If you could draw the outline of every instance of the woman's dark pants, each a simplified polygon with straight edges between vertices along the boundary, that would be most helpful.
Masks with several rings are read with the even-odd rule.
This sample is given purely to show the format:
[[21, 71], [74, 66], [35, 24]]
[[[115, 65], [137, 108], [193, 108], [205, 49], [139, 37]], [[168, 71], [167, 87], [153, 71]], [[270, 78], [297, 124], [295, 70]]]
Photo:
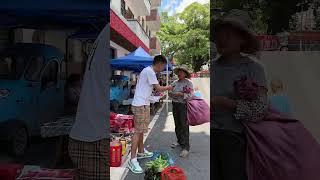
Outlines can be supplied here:
[[239, 133], [235, 133], [230, 131], [218, 130], [211, 130], [212, 134], [211, 138], [212, 138], [211, 142], [213, 143], [212, 147], [211, 154], [213, 161], [211, 165], [213, 168], [213, 180], [247, 180], [246, 169], [246, 140], [244, 135]]
[[181, 103], [173, 102], [173, 114], [175, 125], [175, 131], [178, 142], [180, 144], [181, 148], [189, 151], [190, 150], [189, 139], [189, 126], [187, 122], [187, 106], [185, 103]]

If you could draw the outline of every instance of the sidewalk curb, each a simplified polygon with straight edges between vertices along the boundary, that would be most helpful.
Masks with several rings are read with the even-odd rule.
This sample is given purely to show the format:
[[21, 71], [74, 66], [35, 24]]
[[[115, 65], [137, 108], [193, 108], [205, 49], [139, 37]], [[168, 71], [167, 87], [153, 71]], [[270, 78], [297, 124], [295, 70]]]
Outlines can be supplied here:
[[[164, 109], [167, 103], [164, 103], [162, 106], [156, 113], [149, 125], [150, 130], [144, 135], [144, 142], [145, 142], [150, 133], [158, 119], [159, 119], [161, 113]], [[123, 174], [122, 174], [120, 179], [118, 180], [124, 180], [129, 172], [129, 169], [127, 167], [129, 160], [130, 160], [131, 152], [130, 152], [127, 159], [124, 163], [122, 167], [126, 168], [125, 169]], [[110, 178], [112, 178], [111, 176]]]

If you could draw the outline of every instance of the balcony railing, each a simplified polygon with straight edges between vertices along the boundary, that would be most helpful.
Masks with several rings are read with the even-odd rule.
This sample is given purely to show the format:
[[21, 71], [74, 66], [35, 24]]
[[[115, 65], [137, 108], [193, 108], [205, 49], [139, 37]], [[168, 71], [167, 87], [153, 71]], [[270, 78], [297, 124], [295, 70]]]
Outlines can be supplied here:
[[161, 4], [161, 0], [151, 0], [151, 6], [152, 8], [159, 7]]
[[150, 40], [150, 49], [159, 51], [160, 53], [160, 42], [158, 38], [156, 37], [152, 37]]
[[146, 20], [149, 21], [160, 21], [160, 16], [158, 10], [159, 9], [152, 9], [150, 12], [150, 16], [146, 16]]
[[137, 19], [127, 19], [128, 24], [131, 30], [132, 29], [133, 31], [140, 39], [144, 44], [149, 45], [150, 40], [148, 35], [145, 30], [141, 25]]

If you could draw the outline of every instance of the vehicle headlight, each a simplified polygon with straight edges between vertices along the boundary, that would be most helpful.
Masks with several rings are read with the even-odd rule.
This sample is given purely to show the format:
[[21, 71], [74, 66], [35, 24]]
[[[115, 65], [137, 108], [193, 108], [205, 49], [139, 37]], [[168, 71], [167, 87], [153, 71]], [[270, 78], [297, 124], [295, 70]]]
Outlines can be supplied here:
[[10, 91], [6, 89], [0, 89], [0, 98], [3, 97], [7, 97], [9, 95]]

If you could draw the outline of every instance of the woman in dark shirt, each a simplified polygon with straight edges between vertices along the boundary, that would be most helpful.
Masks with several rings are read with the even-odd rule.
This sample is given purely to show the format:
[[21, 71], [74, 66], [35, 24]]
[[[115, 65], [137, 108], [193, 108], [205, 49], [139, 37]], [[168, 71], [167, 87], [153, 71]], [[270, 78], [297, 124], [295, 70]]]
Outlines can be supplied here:
[[[221, 55], [217, 60], [213, 62], [211, 68], [212, 72], [211, 85], [212, 83], [211, 93], [213, 96], [211, 104], [213, 107], [211, 124], [212, 132], [212, 137], [213, 147], [211, 155], [213, 156], [213, 179], [224, 180], [247, 180], [246, 169], [246, 141], [243, 127], [241, 121], [254, 121], [264, 116], [267, 110], [267, 87], [264, 69], [261, 65], [248, 57], [243, 55], [243, 53], [247, 54], [256, 55], [259, 50], [258, 42], [254, 34], [251, 30], [252, 21], [246, 12], [239, 10], [231, 10], [227, 15], [217, 21], [213, 32], [216, 43], [217, 51]], [[233, 82], [245, 76], [257, 82], [259, 86], [259, 97], [253, 101], [247, 101], [239, 99], [234, 92]]]

